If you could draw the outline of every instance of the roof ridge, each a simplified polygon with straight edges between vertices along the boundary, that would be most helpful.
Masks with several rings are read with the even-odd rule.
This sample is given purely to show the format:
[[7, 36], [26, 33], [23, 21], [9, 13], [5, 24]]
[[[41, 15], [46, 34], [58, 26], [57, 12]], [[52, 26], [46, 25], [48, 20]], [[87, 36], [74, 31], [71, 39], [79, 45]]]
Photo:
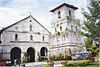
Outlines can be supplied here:
[[38, 21], [31, 15], [32, 18], [37, 22], [46, 30], [51, 34], [52, 33], [48, 30], [46, 29], [48, 28], [46, 28]]
[[52, 12], [53, 12], [57, 9], [65, 5], [65, 6], [75, 9], [75, 10], [78, 9], [78, 8], [71, 4], [69, 4], [64, 2], [58, 5], [49, 11]]
[[48, 30], [39, 22], [30, 14], [30, 15], [14, 23], [8, 26], [3, 29], [1, 29], [0, 34], [5, 30], [10, 27], [26, 19], [30, 17], [31, 17], [37, 22], [46, 30], [51, 34], [52, 33]]
[[29, 16], [30, 18], [30, 15], [26, 17], [10, 25], [2, 29], [1, 28], [1, 33], [8, 28], [18, 23], [23, 20], [28, 18]]

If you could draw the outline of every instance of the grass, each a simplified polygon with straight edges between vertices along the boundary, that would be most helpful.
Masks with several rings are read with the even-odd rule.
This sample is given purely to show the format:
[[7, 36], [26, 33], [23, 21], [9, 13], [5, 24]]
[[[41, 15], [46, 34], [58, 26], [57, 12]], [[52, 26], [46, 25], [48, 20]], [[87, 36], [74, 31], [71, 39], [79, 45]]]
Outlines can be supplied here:
[[[89, 64], [91, 65], [83, 66], [73, 66], [74, 67], [99, 67], [99, 64]], [[43, 67], [50, 67], [46, 64], [44, 64]], [[69, 66], [69, 67], [73, 67], [71, 66]]]
[[48, 65], [46, 64], [44, 64], [43, 67], [48, 67]]
[[93, 64], [85, 66], [86, 67], [99, 67], [99, 64]]
[[[99, 61], [100, 62], [98, 59], [97, 61], [94, 61], [96, 62], [85, 66], [67, 66], [70, 67], [100, 67]], [[49, 67], [48, 64], [44, 64], [43, 67]]]

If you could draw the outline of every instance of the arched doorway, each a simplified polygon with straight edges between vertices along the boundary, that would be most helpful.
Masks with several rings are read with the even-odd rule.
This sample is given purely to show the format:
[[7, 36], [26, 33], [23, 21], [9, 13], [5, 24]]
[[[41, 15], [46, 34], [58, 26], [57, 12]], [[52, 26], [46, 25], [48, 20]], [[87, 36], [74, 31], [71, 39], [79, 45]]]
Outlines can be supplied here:
[[40, 51], [40, 55], [43, 56], [47, 56], [47, 53], [48, 51], [46, 47], [42, 47]]
[[15, 59], [16, 60], [16, 64], [20, 64], [21, 58], [21, 49], [17, 47], [16, 47], [12, 48], [12, 49], [10, 53], [10, 57], [12, 62], [10, 63], [14, 64]]
[[28, 47], [27, 54], [27, 58], [28, 62], [35, 62], [35, 52], [34, 48], [30, 47], [29, 49]]

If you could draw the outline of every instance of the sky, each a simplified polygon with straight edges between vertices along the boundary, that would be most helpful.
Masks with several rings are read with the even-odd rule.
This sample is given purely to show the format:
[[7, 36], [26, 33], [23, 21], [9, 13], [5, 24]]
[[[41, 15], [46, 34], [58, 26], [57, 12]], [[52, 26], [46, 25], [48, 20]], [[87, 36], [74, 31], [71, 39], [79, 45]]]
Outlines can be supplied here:
[[44, 26], [49, 30], [50, 30], [51, 26], [52, 17], [52, 13], [48, 10], [50, 10], [60, 4], [64, 2], [69, 3], [67, 4], [71, 4], [79, 8], [79, 9], [76, 10], [75, 15], [77, 19], [82, 19], [81, 8], [86, 8], [87, 2], [87, 0], [0, 0], [0, 29], [3, 29], [1, 28], [6, 27], [26, 17], [30, 15], [30, 14], [36, 19]]

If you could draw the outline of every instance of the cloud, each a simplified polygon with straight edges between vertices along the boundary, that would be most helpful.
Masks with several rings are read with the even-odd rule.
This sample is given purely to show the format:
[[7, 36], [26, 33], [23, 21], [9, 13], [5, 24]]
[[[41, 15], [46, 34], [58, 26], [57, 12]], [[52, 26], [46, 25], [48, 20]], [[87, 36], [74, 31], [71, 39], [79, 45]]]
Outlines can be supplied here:
[[39, 1], [34, 0], [28, 1], [30, 0], [11, 0], [13, 1], [9, 4], [7, 5], [10, 7], [19, 8], [23, 9], [28, 8], [26, 9], [31, 8], [37, 8], [39, 3], [37, 2]]
[[[12, 8], [4, 7], [0, 7], [0, 19], [1, 17], [0, 22], [0, 28], [5, 27], [14, 23], [15, 20], [15, 22], [23, 17], [22, 15], [21, 17], [19, 11], [18, 13], [16, 9]], [[14, 12], [14, 10], [15, 10], [15, 11]], [[17, 17], [17, 18], [16, 19], [16, 17]]]
[[[9, 1], [5, 0], [0, 0], [1, 1], [0, 6], [0, 28], [3, 27], [5, 27], [12, 24], [12, 23], [16, 23], [15, 22], [20, 20], [18, 19], [22, 19], [22, 18], [27, 16], [30, 15], [30, 11], [32, 15], [34, 18], [35, 18], [48, 29], [50, 29], [51, 25], [52, 17], [51, 13], [48, 11], [52, 8], [50, 7], [53, 7], [60, 3], [60, 2], [64, 2], [60, 0], [7, 0]], [[82, 2], [83, 4], [85, 0], [80, 0], [82, 1], [78, 0], [76, 1], [72, 0], [68, 0], [67, 3], [75, 5], [79, 7], [82, 6]], [[80, 10], [77, 12], [79, 13], [75, 12], [77, 13], [76, 16], [80, 18], [78, 15], [82, 14], [79, 12]]]
[[[23, 16], [26, 16], [27, 14], [29, 14], [29, 11], [31, 11], [33, 9], [37, 8], [37, 4], [36, 1], [31, 2], [27, 0], [21, 0], [19, 1], [19, 0], [13, 0], [9, 3], [4, 4], [2, 3], [2, 5], [0, 6], [0, 18], [2, 18], [0, 19], [0, 28], [5, 27], [12, 24], [12, 23], [14, 23], [20, 19], [22, 19]], [[4, 2], [0, 0], [1, 2]], [[32, 5], [34, 5], [32, 6]], [[34, 6], [34, 7], [33, 7]]]
[[40, 8], [44, 5], [40, 4], [40, 2], [38, 2], [42, 0], [31, 0], [32, 1], [26, 0], [19, 0], [21, 1], [17, 0], [13, 0], [9, 3], [5, 4], [7, 6], [2, 5], [2, 7], [0, 7], [0, 18], [3, 18], [1, 19], [0, 20], [0, 28], [5, 27], [14, 23], [17, 21], [19, 21], [19, 19], [23, 19], [22, 18], [27, 16], [30, 15], [30, 11], [33, 16], [34, 17], [42, 24], [47, 28], [50, 28], [50, 21], [47, 21], [50, 19], [48, 14], [46, 13], [48, 13], [47, 9], [45, 9], [47, 10], [43, 9], [47, 7]]

